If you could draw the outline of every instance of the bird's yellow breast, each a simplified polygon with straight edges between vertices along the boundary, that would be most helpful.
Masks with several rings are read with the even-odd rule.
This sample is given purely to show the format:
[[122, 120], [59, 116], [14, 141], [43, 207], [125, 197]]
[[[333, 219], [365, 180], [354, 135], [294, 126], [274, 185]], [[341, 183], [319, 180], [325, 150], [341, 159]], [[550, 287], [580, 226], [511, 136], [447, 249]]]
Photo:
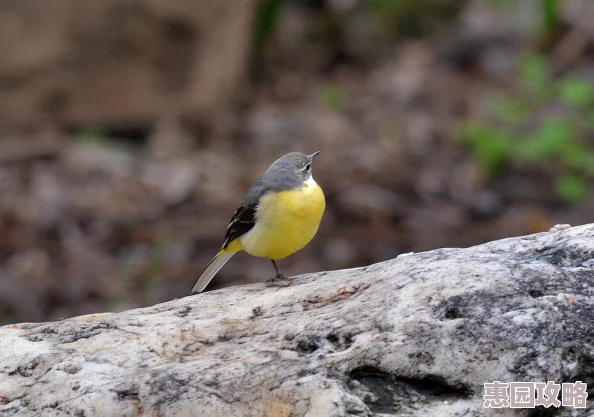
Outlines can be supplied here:
[[256, 215], [257, 221], [253, 229], [239, 238], [242, 247], [245, 251], [254, 256], [265, 257], [275, 260], [284, 258], [301, 249], [308, 244], [317, 232], [325, 207], [325, 198], [322, 190], [312, 177], [301, 187], [297, 189], [266, 194], [260, 200]]

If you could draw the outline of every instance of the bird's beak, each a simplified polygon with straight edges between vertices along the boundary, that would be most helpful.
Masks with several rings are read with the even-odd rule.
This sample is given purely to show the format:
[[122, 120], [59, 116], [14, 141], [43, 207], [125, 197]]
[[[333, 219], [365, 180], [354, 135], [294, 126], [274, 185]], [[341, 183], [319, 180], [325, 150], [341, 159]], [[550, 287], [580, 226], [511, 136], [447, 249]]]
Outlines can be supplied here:
[[317, 151], [307, 157], [309, 158], [311, 162], [312, 161], [318, 156], [319, 153], [320, 155], [320, 151]]

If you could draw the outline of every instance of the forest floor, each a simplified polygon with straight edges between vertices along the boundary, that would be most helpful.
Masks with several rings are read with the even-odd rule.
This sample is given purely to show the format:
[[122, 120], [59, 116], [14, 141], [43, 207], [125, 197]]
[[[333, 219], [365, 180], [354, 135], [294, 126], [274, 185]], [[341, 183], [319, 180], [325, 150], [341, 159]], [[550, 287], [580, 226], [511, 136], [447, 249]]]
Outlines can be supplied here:
[[[444, 38], [401, 41], [369, 64], [340, 56], [326, 69], [291, 66], [299, 57], [283, 65], [284, 55], [272, 53], [258, 77], [241, 91], [241, 106], [229, 115], [224, 125], [199, 143], [198, 150], [166, 160], [151, 157], [142, 140], [125, 140], [85, 132], [54, 142], [38, 139], [0, 142], [0, 323], [51, 320], [85, 313], [122, 310], [184, 296], [222, 242], [229, 219], [251, 183], [279, 156], [289, 151], [321, 152], [312, 172], [326, 193], [327, 209], [318, 234], [307, 248], [278, 264], [286, 275], [354, 267], [396, 257], [400, 253], [446, 247], [465, 247], [504, 237], [545, 231], [557, 223], [581, 224], [593, 221], [594, 193], [574, 205], [561, 202], [553, 187], [556, 171], [545, 164], [505, 163], [497, 176], [485, 175], [468, 145], [457, 134], [463, 121], [484, 116], [494, 92], [516, 91], [518, 63], [527, 46], [516, 37], [497, 31], [467, 34], [451, 31]], [[239, 254], [221, 271], [209, 289], [268, 279], [274, 273], [269, 262]], [[594, 65], [584, 59], [571, 67], [592, 70]]]

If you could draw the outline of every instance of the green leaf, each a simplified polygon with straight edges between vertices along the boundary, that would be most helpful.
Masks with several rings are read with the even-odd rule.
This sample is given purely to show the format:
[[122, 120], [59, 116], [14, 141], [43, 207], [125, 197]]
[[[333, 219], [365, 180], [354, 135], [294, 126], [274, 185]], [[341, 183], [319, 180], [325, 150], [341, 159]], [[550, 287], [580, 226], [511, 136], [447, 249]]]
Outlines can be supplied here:
[[494, 176], [498, 174], [503, 164], [510, 154], [510, 146], [511, 140], [505, 133], [499, 132], [494, 132], [494, 134], [486, 140], [478, 143], [478, 146], [475, 147], [475, 156], [478, 160], [481, 167], [484, 173], [489, 176]]
[[525, 103], [519, 99], [509, 98], [501, 98], [495, 101], [495, 110], [498, 117], [502, 119], [502, 121], [511, 124], [516, 124], [521, 122], [525, 120], [529, 115], [528, 109]]
[[255, 40], [254, 43], [257, 48], [261, 48], [266, 39], [270, 36], [277, 26], [280, 18], [280, 14], [284, 5], [284, 0], [260, 0], [256, 7], [256, 12], [254, 36]]
[[558, 197], [565, 202], [571, 204], [575, 204], [581, 202], [586, 197], [588, 190], [588, 182], [583, 178], [575, 175], [565, 174], [556, 179], [555, 184], [555, 190]]
[[523, 138], [516, 143], [515, 142], [514, 153], [520, 160], [536, 161], [544, 159], [549, 153], [548, 149], [542, 143], [536, 134], [531, 137], [527, 137]]
[[544, 29], [548, 31], [553, 31], [558, 29], [561, 23], [560, 10], [560, 5], [559, 0], [541, 0], [542, 10], [542, 24]]
[[392, 0], [371, 0], [370, 2], [371, 6], [381, 10], [381, 9], [385, 9], [391, 6], [392, 4]]
[[567, 104], [579, 108], [583, 108], [594, 102], [594, 91], [589, 83], [582, 79], [575, 77], [565, 77], [558, 83], [559, 93], [562, 100]]
[[503, 163], [507, 160], [511, 153], [514, 137], [506, 132], [496, 130], [489, 126], [476, 122], [469, 122], [462, 126], [460, 133], [460, 138], [471, 145], [474, 157], [481, 169], [484, 175], [491, 177], [496, 176], [499, 172]]
[[545, 159], [556, 156], [563, 152], [567, 147], [572, 146], [571, 139], [573, 133], [573, 129], [567, 120], [556, 118], [552, 118], [544, 121], [536, 133], [530, 137], [516, 144], [515, 148], [519, 156], [529, 159], [537, 160], [538, 159]]
[[538, 96], [537, 98], [542, 99], [546, 98], [551, 92], [551, 80], [548, 72], [547, 63], [544, 57], [536, 54], [528, 54], [522, 58], [519, 69], [520, 73], [520, 83], [533, 94]]
[[458, 131], [457, 137], [463, 141], [472, 144], [480, 141], [491, 135], [492, 129], [488, 126], [484, 124], [474, 121], [468, 121], [468, 122], [461, 124]]
[[540, 139], [549, 146], [555, 149], [565, 146], [570, 140], [572, 135], [572, 128], [569, 120], [561, 118], [552, 117], [548, 119], [544, 120], [539, 130]]
[[574, 143], [570, 146], [568, 146], [561, 150], [560, 157], [563, 164], [567, 167], [572, 169], [581, 170], [585, 172], [590, 172], [590, 167], [593, 161], [593, 155], [592, 151], [585, 146], [579, 143]]

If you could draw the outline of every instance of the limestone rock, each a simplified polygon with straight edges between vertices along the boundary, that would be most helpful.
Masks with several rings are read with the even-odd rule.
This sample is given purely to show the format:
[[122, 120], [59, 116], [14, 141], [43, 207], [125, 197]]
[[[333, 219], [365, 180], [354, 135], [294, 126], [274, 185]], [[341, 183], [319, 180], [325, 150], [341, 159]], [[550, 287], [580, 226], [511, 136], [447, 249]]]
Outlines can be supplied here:
[[[535, 409], [489, 410], [482, 408], [483, 382], [537, 381], [573, 382], [579, 380], [594, 385], [594, 224], [497, 241], [465, 249], [443, 249], [409, 255], [363, 268], [310, 274], [297, 277], [291, 287], [267, 287], [264, 283], [218, 290], [150, 307], [116, 314], [91, 315], [49, 323], [11, 325], [0, 328], [0, 415], [5, 416], [238, 416], [305, 416], [309, 417], [374, 416], [535, 415]], [[587, 415], [589, 410], [561, 409], [556, 415]]]

